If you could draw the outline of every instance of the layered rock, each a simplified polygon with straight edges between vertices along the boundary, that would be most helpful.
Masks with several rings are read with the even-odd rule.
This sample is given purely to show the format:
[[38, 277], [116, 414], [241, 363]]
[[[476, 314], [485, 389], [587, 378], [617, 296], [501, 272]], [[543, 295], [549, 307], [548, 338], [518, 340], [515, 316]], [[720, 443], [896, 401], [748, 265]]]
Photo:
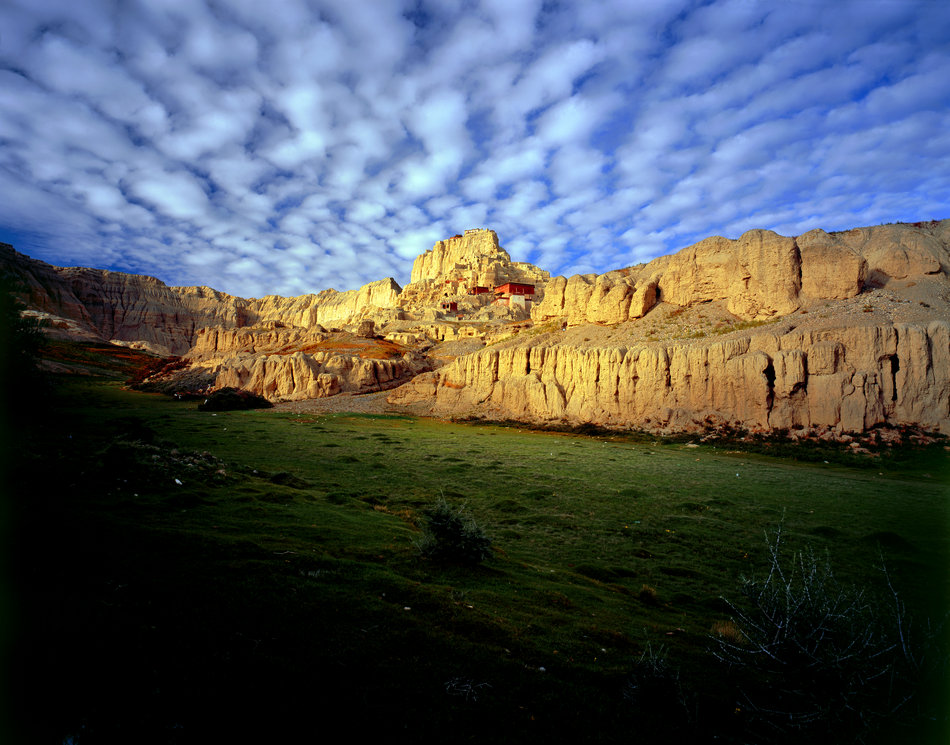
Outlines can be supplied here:
[[197, 328], [210, 325], [234, 325], [243, 321], [249, 312], [247, 301], [206, 288], [171, 288], [155, 278], [87, 268], [60, 268], [26, 257], [7, 247], [0, 250], [3, 271], [20, 289], [20, 296], [29, 308], [45, 312], [54, 323], [76, 328], [79, 335], [86, 335], [103, 340], [134, 344], [162, 354], [180, 354], [188, 350]]
[[335, 354], [331, 352], [318, 352], [311, 354], [295, 352], [288, 355], [259, 355], [222, 362], [215, 370], [214, 388], [233, 387], [250, 391], [272, 401], [277, 400], [293, 401], [324, 397], [348, 391], [357, 393], [384, 390], [409, 379], [429, 367], [418, 359], [408, 357], [393, 359], [362, 358], [354, 354]]
[[585, 323], [614, 324], [643, 317], [659, 299], [682, 308], [722, 299], [731, 313], [745, 321], [788, 314], [816, 300], [839, 300], [854, 297], [870, 282], [875, 286], [885, 286], [891, 280], [950, 273], [950, 220], [938, 222], [911, 225], [903, 224], [864, 228], [833, 234], [817, 229], [796, 237], [784, 237], [767, 230], [750, 230], [735, 240], [713, 236], [648, 264], [600, 275], [576, 275], [569, 278], [554, 277], [546, 286], [544, 299], [531, 310], [535, 321], [562, 319], [573, 325]]
[[464, 288], [476, 286], [493, 287], [508, 282], [540, 283], [545, 281], [549, 275], [533, 265], [522, 262], [512, 262], [509, 254], [500, 245], [495, 231], [486, 229], [468, 229], [461, 235], [438, 241], [433, 247], [417, 257], [414, 261], [411, 276], [411, 283], [452, 279], [462, 280]]
[[650, 265], [651, 273], [636, 270], [616, 271], [601, 275], [574, 275], [569, 278], [559, 276], [551, 279], [546, 285], [543, 299], [532, 308], [531, 317], [536, 321], [542, 322], [553, 319], [562, 319], [573, 325], [587, 323], [614, 324], [641, 318], [656, 304], [658, 295], [658, 266], [666, 261], [666, 256], [663, 261]]
[[489, 349], [458, 359], [438, 371], [422, 375], [390, 395], [393, 404], [421, 404], [437, 415], [474, 416], [517, 419], [541, 423], [562, 422], [689, 431], [727, 423], [760, 430], [796, 427], [859, 431], [881, 424], [918, 426], [950, 433], [950, 325], [944, 320], [926, 324], [871, 325], [802, 332], [765, 333], [701, 344], [655, 344], [630, 347], [584, 348], [556, 344]]
[[234, 328], [274, 321], [290, 326], [340, 325], [357, 322], [366, 317], [395, 313], [401, 288], [390, 278], [370, 283], [357, 290], [341, 292], [331, 289], [318, 293], [289, 298], [269, 296], [258, 299], [243, 299], [205, 287], [170, 287], [153, 277], [85, 268], [60, 268], [26, 257], [4, 243], [0, 248], [3, 272], [23, 289], [19, 294], [29, 308], [46, 313], [49, 318], [77, 331], [105, 341], [137, 344], [160, 354], [185, 354], [191, 347], [199, 330], [206, 327]]
[[[433, 248], [417, 257], [413, 265], [410, 284], [404, 288], [400, 297], [400, 306], [412, 315], [439, 305], [443, 302], [456, 302], [459, 313], [470, 314], [493, 302], [494, 294], [473, 295], [469, 292], [478, 286], [490, 290], [509, 282], [533, 285], [536, 293], [530, 297], [532, 302], [542, 297], [549, 273], [525, 262], [512, 262], [510, 256], [499, 244], [497, 235], [493, 230], [471, 229], [445, 240], [438, 241]], [[512, 312], [513, 317], [527, 316], [527, 310]]]
[[311, 328], [289, 327], [278, 321], [270, 321], [259, 326], [242, 328], [207, 328], [200, 331], [187, 358], [190, 365], [184, 376], [192, 379], [196, 371], [203, 371], [214, 378], [214, 388], [233, 387], [252, 392], [270, 400], [300, 400], [334, 395], [343, 391], [358, 392], [384, 390], [432, 367], [424, 357], [394, 343], [361, 338], [353, 334], [320, 332]]
[[257, 322], [279, 321], [288, 325], [310, 327], [317, 325], [330, 326], [356, 322], [368, 316], [379, 315], [380, 311], [397, 309], [401, 288], [391, 277], [364, 285], [358, 290], [340, 292], [333, 289], [324, 290], [319, 293], [287, 298], [279, 296], [266, 296], [254, 302]]
[[[294, 298], [241, 299], [203, 287], [167, 287], [156, 279], [90, 269], [59, 269], [0, 247], [0, 269], [21, 284], [32, 313], [52, 318], [67, 332], [188, 355], [194, 380], [244, 388], [273, 399], [299, 399], [390, 387], [454, 356], [432, 362], [404, 347], [371, 337], [376, 330], [397, 341], [420, 346], [471, 334], [500, 343], [418, 376], [392, 398], [441, 415], [467, 415], [682, 430], [727, 423], [760, 429], [809, 428], [855, 431], [882, 424], [919, 426], [950, 431], [950, 284], [950, 221], [828, 232], [814, 230], [794, 238], [756, 229], [735, 240], [714, 237], [647, 264], [597, 275], [549, 278], [539, 268], [511, 261], [493, 231], [477, 230], [440, 242], [415, 261], [412, 283], [402, 290], [391, 278], [346, 293], [330, 290]], [[492, 295], [469, 295], [467, 290], [509, 281], [533, 284], [539, 289], [531, 318], [610, 327], [551, 332], [556, 323], [515, 337], [521, 325], [500, 323]], [[672, 336], [717, 334], [737, 319], [771, 319], [773, 327], [685, 343]], [[326, 328], [360, 325], [364, 336], [325, 333]], [[457, 310], [439, 310], [454, 301]]]

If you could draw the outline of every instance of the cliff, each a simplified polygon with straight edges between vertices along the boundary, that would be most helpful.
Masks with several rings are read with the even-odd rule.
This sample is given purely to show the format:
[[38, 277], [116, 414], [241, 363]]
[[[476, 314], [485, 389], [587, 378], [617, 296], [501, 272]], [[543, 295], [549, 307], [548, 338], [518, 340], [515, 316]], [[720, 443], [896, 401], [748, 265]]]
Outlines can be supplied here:
[[160, 354], [186, 354], [191, 347], [199, 330], [207, 327], [236, 328], [272, 321], [289, 326], [311, 326], [353, 323], [363, 318], [395, 311], [401, 289], [391, 278], [370, 283], [357, 290], [341, 292], [332, 289], [293, 298], [269, 296], [258, 299], [243, 299], [205, 287], [170, 287], [153, 277], [85, 268], [61, 268], [23, 256], [4, 243], [0, 248], [0, 271], [19, 287], [18, 294], [27, 306], [72, 335], [85, 334], [106, 341], [134, 344]]
[[785, 237], [766, 230], [750, 230], [735, 240], [715, 236], [643, 265], [601, 275], [579, 275], [553, 278], [546, 287], [544, 300], [533, 308], [531, 317], [538, 321], [562, 319], [573, 325], [584, 323], [618, 323], [643, 317], [658, 300], [683, 307], [719, 300], [726, 301], [729, 312], [742, 319], [762, 319], [791, 313], [816, 300], [844, 300], [858, 295], [866, 286], [885, 286], [893, 280], [947, 273], [950, 220], [922, 225], [900, 224], [857, 229], [833, 235], [816, 229], [797, 237]]
[[[508, 282], [531, 284], [536, 291], [530, 298], [528, 306], [543, 297], [545, 285], [550, 276], [547, 272], [527, 262], [512, 262], [510, 256], [499, 244], [497, 235], [493, 230], [472, 229], [448, 239], [438, 241], [433, 247], [417, 257], [413, 265], [410, 284], [403, 289], [399, 301], [400, 306], [411, 314], [418, 314], [432, 307], [438, 307], [442, 301], [455, 302], [463, 312], [471, 314], [494, 302], [494, 295], [490, 292], [480, 295], [471, 295], [470, 290], [479, 287], [491, 290]], [[520, 311], [513, 308], [506, 315], [515, 318], [527, 317], [529, 310], [523, 306]]]
[[559, 422], [694, 432], [726, 423], [761, 431], [777, 428], [860, 431], [879, 425], [910, 425], [950, 432], [950, 326], [946, 320], [923, 324], [891, 324], [754, 334], [722, 341], [591, 348], [557, 344], [489, 349], [458, 359], [444, 369], [419, 376], [390, 396], [390, 402], [403, 405], [424, 404], [428, 412], [440, 416], [475, 416], [545, 423]]
[[209, 325], [232, 326], [244, 323], [251, 312], [247, 301], [203, 287], [187, 288], [170, 288], [156, 278], [87, 268], [60, 268], [30, 258], [16, 252], [10, 246], [0, 246], [0, 272], [11, 281], [27, 307], [40, 313], [54, 328], [103, 340], [134, 344], [162, 354], [183, 353], [188, 349], [197, 329]]
[[[780, 429], [838, 433], [904, 425], [950, 431], [950, 220], [939, 222], [891, 225], [829, 233], [817, 229], [793, 238], [755, 229], [733, 240], [715, 236], [645, 264], [600, 274], [552, 278], [533, 265], [511, 261], [492, 230], [473, 230], [438, 243], [415, 260], [411, 283], [402, 289], [390, 278], [345, 293], [332, 290], [296, 297], [237, 298], [205, 287], [168, 287], [156, 279], [92, 269], [60, 269], [0, 247], [0, 269], [19, 283], [32, 312], [52, 318], [62, 330], [187, 355], [181, 380], [245, 388], [272, 399], [295, 400], [394, 387], [391, 403], [438, 416], [473, 416], [688, 432], [726, 424], [761, 430]], [[492, 294], [470, 295], [468, 290], [511, 281], [535, 285], [535, 302], [515, 307], [499, 305]], [[466, 339], [464, 349], [449, 352], [447, 345], [449, 339]]]
[[233, 387], [245, 389], [271, 400], [299, 400], [329, 396], [346, 391], [357, 393], [382, 390], [406, 381], [421, 372], [431, 369], [431, 365], [425, 357], [401, 345], [374, 338], [362, 338], [343, 332], [326, 333], [299, 327], [286, 327], [282, 323], [271, 321], [260, 326], [236, 329], [208, 328], [200, 331], [188, 356], [190, 366], [187, 375], [213, 379], [213, 388]]
[[[754, 428], [857, 432], [881, 425], [910, 425], [950, 432], [950, 220], [940, 222], [857, 229], [832, 235], [818, 229], [794, 238], [756, 229], [735, 240], [713, 237], [647, 264], [598, 275], [555, 277], [547, 285], [544, 299], [531, 311], [534, 321], [566, 323], [578, 332], [553, 332], [513, 339], [460, 359], [437, 371], [420, 376], [390, 396], [390, 402], [441, 416], [470, 416], [668, 430], [689, 431], [725, 424]], [[718, 335], [740, 327], [748, 321], [748, 330]]]
[[266, 296], [253, 302], [255, 322], [278, 321], [289, 325], [307, 327], [319, 325], [326, 326], [351, 323], [366, 317], [377, 316], [383, 311], [397, 308], [401, 288], [391, 277], [367, 284], [357, 290], [339, 292], [331, 289], [312, 294], [288, 298], [277, 296]]

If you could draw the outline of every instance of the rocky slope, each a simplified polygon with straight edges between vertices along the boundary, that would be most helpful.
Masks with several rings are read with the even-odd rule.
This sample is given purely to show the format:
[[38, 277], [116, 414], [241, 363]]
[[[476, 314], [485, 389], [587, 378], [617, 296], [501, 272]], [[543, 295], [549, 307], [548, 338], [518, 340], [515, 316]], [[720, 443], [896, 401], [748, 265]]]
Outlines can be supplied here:
[[780, 330], [691, 343], [657, 343], [630, 346], [576, 346], [553, 343], [492, 348], [458, 359], [444, 369], [417, 377], [390, 397], [395, 404], [427, 404], [429, 412], [444, 416], [470, 415], [545, 423], [559, 422], [681, 431], [695, 431], [726, 424], [762, 431], [777, 428], [860, 431], [880, 425], [913, 425], [950, 433], [950, 325], [946, 320], [915, 324], [887, 324], [801, 330], [790, 324]]
[[84, 268], [60, 268], [20, 255], [7, 244], [0, 244], [0, 271], [19, 288], [18, 294], [29, 308], [72, 336], [86, 336], [104, 341], [133, 344], [160, 354], [187, 354], [200, 330], [207, 327], [236, 328], [275, 321], [287, 327], [346, 324], [395, 312], [401, 287], [390, 278], [368, 284], [358, 290], [339, 292], [333, 289], [297, 297], [266, 296], [259, 299], [243, 299], [205, 287], [170, 287], [152, 277]]
[[[883, 226], [832, 234], [817, 230], [792, 239], [767, 231], [750, 231], [735, 241], [714, 237], [646, 265], [597, 276], [556, 277], [548, 284], [544, 300], [531, 312], [535, 320], [570, 324], [620, 324], [609, 336], [588, 325], [581, 343], [557, 332], [510, 342], [458, 359], [441, 370], [423, 375], [390, 396], [391, 402], [440, 415], [510, 418], [536, 422], [592, 423], [683, 431], [727, 424], [760, 429], [860, 431], [880, 425], [910, 425], [950, 432], [950, 249], [950, 220], [937, 223]], [[708, 303], [737, 319], [779, 319], [775, 329], [753, 328], [717, 340], [715, 330], [694, 322], [688, 340], [674, 341], [676, 327], [646, 338], [639, 331], [650, 311], [676, 317], [680, 329], [695, 321]]]
[[187, 356], [190, 366], [186, 374], [189, 378], [210, 380], [213, 388], [234, 387], [251, 391], [268, 399], [289, 401], [330, 396], [343, 392], [381, 391], [405, 382], [421, 372], [431, 369], [431, 365], [425, 357], [403, 346], [374, 338], [362, 338], [346, 332], [329, 333], [311, 328], [289, 327], [278, 321], [270, 321], [259, 326], [239, 328], [207, 328], [201, 330]]
[[[441, 416], [472, 416], [683, 431], [727, 424], [766, 430], [844, 432], [903, 425], [950, 431], [950, 220], [786, 237], [760, 229], [731, 240], [715, 236], [649, 263], [596, 275], [551, 278], [536, 266], [512, 261], [492, 230], [473, 230], [438, 243], [415, 260], [411, 283], [402, 289], [390, 278], [347, 292], [328, 291], [292, 298], [241, 299], [206, 288], [167, 287], [156, 279], [90, 269], [61, 269], [28, 258], [0, 245], [0, 266], [21, 283], [31, 311], [55, 319], [62, 331], [185, 355], [188, 365], [181, 379], [245, 388], [274, 400], [295, 400], [385, 389], [409, 381], [390, 395], [392, 404]], [[509, 281], [535, 285], [534, 302], [518, 308], [498, 307], [492, 295], [469, 295], [471, 287], [495, 287]]]

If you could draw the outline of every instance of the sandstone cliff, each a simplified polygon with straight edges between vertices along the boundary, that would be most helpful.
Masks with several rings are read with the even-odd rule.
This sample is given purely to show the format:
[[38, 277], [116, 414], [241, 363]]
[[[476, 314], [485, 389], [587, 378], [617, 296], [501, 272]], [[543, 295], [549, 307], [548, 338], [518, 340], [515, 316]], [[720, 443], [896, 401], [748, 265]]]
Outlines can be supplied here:
[[185, 354], [191, 347], [199, 330], [206, 327], [236, 328], [275, 320], [289, 326], [311, 326], [354, 323], [368, 316], [378, 317], [388, 312], [395, 313], [401, 288], [390, 278], [370, 283], [357, 290], [342, 292], [330, 289], [319, 293], [290, 298], [268, 296], [258, 299], [243, 299], [205, 287], [170, 287], [152, 277], [85, 268], [60, 268], [19, 254], [3, 243], [0, 247], [0, 270], [22, 288], [21, 297], [29, 308], [43, 313], [48, 319], [105, 341], [137, 344], [158, 354]]
[[[558, 320], [587, 330], [583, 338], [555, 332], [491, 347], [419, 377], [390, 395], [391, 402], [440, 415], [519, 419], [539, 423], [563, 422], [684, 431], [726, 424], [765, 430], [778, 428], [844, 432], [865, 430], [880, 425], [910, 425], [950, 432], [950, 221], [909, 225], [890, 225], [831, 234], [816, 229], [794, 239], [763, 230], [749, 231], [736, 240], [714, 237], [647, 264], [599, 275], [556, 276], [547, 285], [544, 299], [531, 312], [536, 321]], [[698, 309], [708, 307], [739, 320], [778, 319], [775, 332], [756, 327], [715, 338], [734, 326], [710, 327]], [[674, 335], [685, 326], [694, 341], [677, 340]]]
[[750, 230], [735, 240], [715, 236], [644, 265], [601, 275], [579, 275], [553, 278], [546, 287], [544, 300], [533, 308], [532, 318], [539, 321], [562, 319], [573, 325], [584, 323], [618, 323], [644, 316], [658, 299], [684, 308], [715, 300], [727, 301], [729, 311], [741, 319], [760, 319], [790, 313], [817, 300], [838, 300], [854, 297], [867, 286], [886, 286], [890, 281], [950, 272], [950, 220], [935, 223], [913, 225], [901, 224], [857, 229], [833, 235], [816, 229], [797, 237], [783, 237], [769, 230]]
[[254, 327], [234, 328], [206, 328], [199, 331], [187, 357], [189, 366], [181, 375], [184, 380], [200, 378], [213, 380], [213, 388], [234, 387], [250, 391], [271, 400], [298, 400], [328, 396], [346, 391], [355, 392], [379, 391], [406, 381], [415, 375], [432, 367], [426, 358], [401, 345], [384, 340], [361, 338], [346, 332], [327, 333], [308, 328], [287, 326], [279, 321], [270, 321]]
[[438, 242], [429, 250], [418, 256], [414, 261], [411, 276], [411, 283], [452, 279], [463, 280], [467, 286], [495, 286], [508, 282], [544, 282], [549, 275], [531, 264], [511, 261], [511, 256], [500, 246], [496, 231], [485, 229], [470, 229], [459, 235]]
[[80, 331], [100, 340], [133, 343], [161, 354], [180, 354], [188, 350], [197, 328], [212, 325], [232, 326], [245, 322], [250, 312], [248, 301], [206, 288], [170, 288], [155, 278], [87, 268], [59, 268], [17, 253], [8, 246], [0, 248], [0, 271], [20, 287], [20, 296], [29, 308], [41, 312], [56, 325], [74, 326]]
[[436, 415], [519, 419], [539, 423], [561, 422], [686, 431], [727, 424], [762, 430], [777, 428], [807, 428], [861, 431], [880, 424], [921, 426], [950, 433], [950, 324], [945, 320], [925, 324], [892, 324], [757, 334], [713, 342], [657, 344], [630, 347], [582, 348], [558, 344], [487, 349], [459, 359], [441, 370], [419, 376], [389, 396], [393, 404], [423, 404]]
[[547, 283], [543, 298], [531, 311], [532, 318], [537, 321], [556, 319], [563, 320], [572, 325], [587, 323], [614, 324], [641, 318], [655, 305], [658, 295], [659, 266], [665, 264], [668, 257], [647, 266], [652, 272], [632, 270], [616, 271], [601, 275], [575, 275], [568, 278], [557, 276]]
[[[497, 235], [493, 230], [471, 229], [445, 240], [438, 241], [433, 248], [417, 257], [413, 265], [410, 284], [403, 289], [399, 303], [408, 313], [417, 315], [431, 308], [438, 308], [443, 301], [456, 303], [460, 313], [471, 315], [494, 301], [494, 294], [471, 295], [469, 291], [476, 287], [493, 289], [509, 282], [533, 285], [536, 293], [529, 298], [528, 306], [542, 297], [549, 273], [525, 262], [512, 262], [510, 256], [499, 244]], [[509, 315], [516, 318], [527, 317], [529, 311], [523, 306], [520, 312], [513, 310]]]
[[277, 296], [266, 296], [253, 302], [255, 322], [277, 321], [294, 326], [311, 327], [317, 325], [330, 326], [351, 323], [366, 317], [379, 317], [382, 311], [396, 309], [401, 289], [392, 277], [367, 284], [357, 290], [339, 292], [331, 289], [312, 294], [288, 298]]
[[[191, 379], [244, 388], [271, 398], [292, 400], [388, 388], [413, 378], [390, 396], [393, 402], [442, 416], [468, 415], [685, 431], [728, 423], [763, 430], [780, 428], [845, 432], [885, 425], [910, 425], [950, 432], [950, 221], [882, 226], [835, 233], [814, 230], [793, 238], [758, 229], [731, 240], [715, 236], [647, 264], [601, 274], [550, 278], [535, 266], [511, 261], [493, 231], [477, 230], [438, 243], [414, 262], [412, 283], [401, 289], [391, 278], [346, 293], [333, 290], [292, 298], [241, 299], [203, 287], [167, 287], [156, 279], [90, 269], [62, 269], [16, 254], [10, 246], [0, 247], [0, 269], [20, 282], [31, 312], [59, 319], [67, 331], [186, 355]], [[523, 318], [528, 304], [516, 312], [494, 306], [492, 295], [468, 295], [469, 287], [497, 285], [507, 281], [533, 283], [539, 290], [530, 316], [540, 324], [503, 322]], [[473, 343], [458, 354], [423, 356], [433, 340], [465, 339]], [[372, 321], [382, 338], [355, 335], [359, 321]], [[455, 301], [459, 312], [446, 313], [441, 304]]]

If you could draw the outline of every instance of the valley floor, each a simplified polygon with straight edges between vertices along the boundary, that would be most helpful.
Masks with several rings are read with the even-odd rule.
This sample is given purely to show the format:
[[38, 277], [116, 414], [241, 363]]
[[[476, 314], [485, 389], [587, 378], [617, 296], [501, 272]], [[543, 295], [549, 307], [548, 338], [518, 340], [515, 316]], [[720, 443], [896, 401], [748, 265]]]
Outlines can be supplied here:
[[[310, 742], [344, 730], [348, 738], [390, 742], [767, 743], [870, 741], [946, 742], [946, 648], [927, 646], [926, 618], [940, 624], [950, 606], [950, 474], [944, 446], [898, 450], [860, 461], [848, 455], [805, 463], [699, 444], [607, 433], [594, 437], [526, 431], [498, 425], [475, 426], [383, 413], [385, 393], [281, 405], [274, 410], [206, 414], [189, 402], [125, 390], [115, 380], [59, 378], [51, 394], [15, 423], [7, 463], [10, 616], [8, 742], [94, 743]], [[892, 695], [874, 684], [854, 689], [853, 669], [797, 673], [798, 694], [765, 669], [721, 663], [712, 652], [725, 634], [735, 634], [743, 576], [763, 577], [769, 566], [768, 536], [780, 526], [792, 556], [811, 548], [832, 563], [840, 587], [864, 590], [869, 624], [887, 637], [893, 598], [879, 569], [883, 558], [913, 621], [915, 666], [895, 665], [892, 689], [911, 698], [892, 716]], [[430, 508], [441, 498], [479, 522], [494, 543], [491, 557], [478, 566], [442, 564], [421, 558], [417, 546]], [[766, 706], [807, 707], [810, 689], [834, 705], [815, 720], [775, 721]]]

